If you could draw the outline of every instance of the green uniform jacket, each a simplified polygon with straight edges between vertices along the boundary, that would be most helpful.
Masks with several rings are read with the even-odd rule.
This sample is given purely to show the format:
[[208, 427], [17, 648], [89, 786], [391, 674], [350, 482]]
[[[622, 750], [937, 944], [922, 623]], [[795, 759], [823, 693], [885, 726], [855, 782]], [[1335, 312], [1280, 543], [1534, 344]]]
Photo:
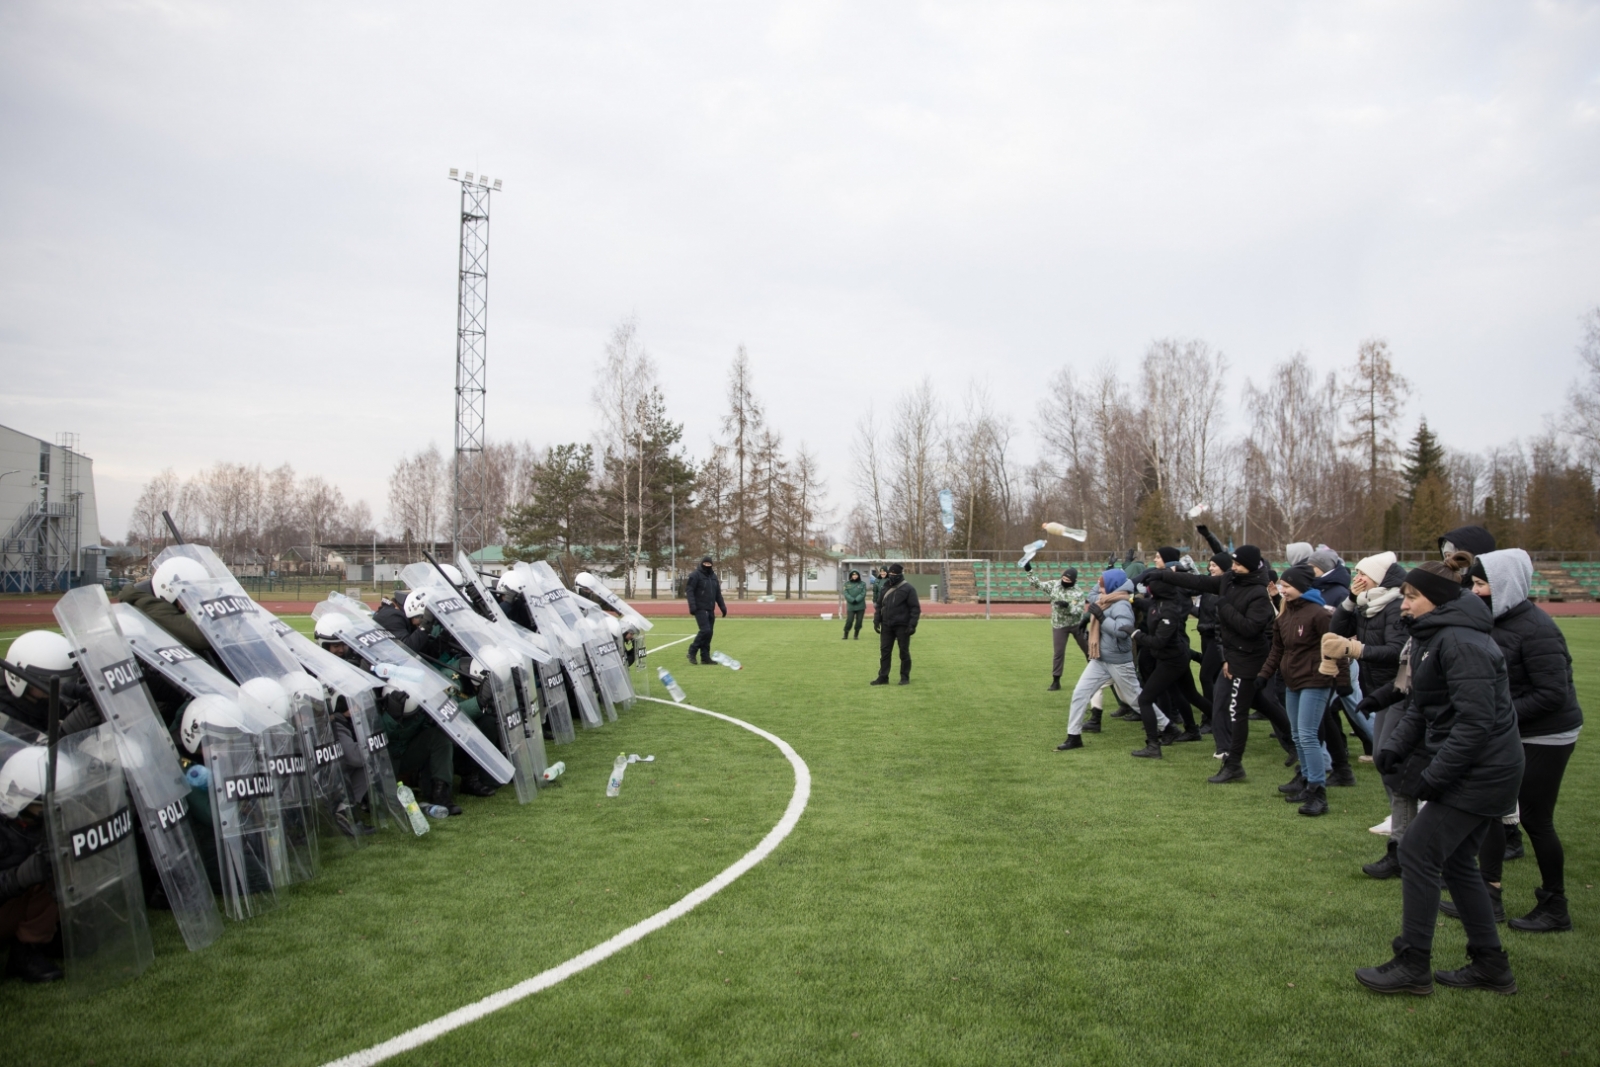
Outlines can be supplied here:
[[145, 581], [124, 588], [119, 594], [118, 601], [130, 604], [155, 622], [163, 629], [193, 651], [203, 654], [211, 653], [211, 646], [198, 627], [177, 605], [169, 603], [154, 594], [151, 582]]
[[861, 612], [865, 610], [866, 598], [866, 586], [864, 580], [846, 581], [842, 590], [847, 610], [853, 612]]
[[1079, 625], [1085, 612], [1086, 596], [1077, 586], [1065, 586], [1062, 580], [1042, 581], [1030, 572], [1027, 576], [1031, 584], [1050, 596], [1052, 611], [1052, 628], [1057, 629], [1073, 629]]

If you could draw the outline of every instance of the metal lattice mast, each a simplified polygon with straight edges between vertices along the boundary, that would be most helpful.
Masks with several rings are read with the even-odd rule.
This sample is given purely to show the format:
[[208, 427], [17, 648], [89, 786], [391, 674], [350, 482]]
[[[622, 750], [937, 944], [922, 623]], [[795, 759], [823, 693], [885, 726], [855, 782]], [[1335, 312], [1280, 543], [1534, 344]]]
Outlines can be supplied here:
[[458, 274], [458, 336], [456, 358], [456, 402], [452, 539], [454, 550], [471, 552], [483, 547], [489, 531], [486, 512], [488, 473], [483, 454], [485, 443], [486, 341], [490, 198], [502, 183], [468, 172], [462, 175], [453, 167], [449, 176], [461, 186], [461, 227]]

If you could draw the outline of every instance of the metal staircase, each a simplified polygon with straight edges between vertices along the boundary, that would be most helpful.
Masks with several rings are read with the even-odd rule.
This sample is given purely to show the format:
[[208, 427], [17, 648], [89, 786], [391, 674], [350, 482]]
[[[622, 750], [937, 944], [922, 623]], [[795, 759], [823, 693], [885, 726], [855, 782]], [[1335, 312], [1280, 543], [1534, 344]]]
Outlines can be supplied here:
[[0, 541], [0, 591], [32, 593], [66, 588], [72, 572], [76, 550], [77, 502], [68, 504], [33, 502]]

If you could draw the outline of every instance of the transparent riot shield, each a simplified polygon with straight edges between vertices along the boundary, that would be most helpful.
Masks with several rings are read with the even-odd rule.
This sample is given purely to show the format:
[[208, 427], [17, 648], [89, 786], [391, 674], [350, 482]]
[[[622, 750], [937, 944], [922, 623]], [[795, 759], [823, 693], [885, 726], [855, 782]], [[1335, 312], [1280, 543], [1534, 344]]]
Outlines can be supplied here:
[[47, 796], [45, 811], [68, 981], [89, 992], [136, 978], [154, 961], [134, 838], [134, 815], [130, 806], [113, 727], [104, 725], [60, 738], [55, 756], [54, 789]]
[[532, 673], [531, 659], [515, 644], [509, 641], [447, 584], [437, 568], [427, 562], [408, 565], [400, 576], [410, 589], [427, 591], [429, 611], [465, 651], [484, 668], [480, 689], [480, 704], [486, 694], [497, 723], [501, 749], [514, 767], [513, 783], [520, 803], [529, 803], [538, 793], [536, 784], [545, 767], [542, 732], [531, 730], [539, 707], [526, 703], [526, 689], [518, 684], [515, 675]]
[[341, 606], [351, 599], [331, 592], [329, 599], [316, 606], [312, 615], [319, 620], [331, 614], [344, 618], [342, 634], [350, 648], [373, 667], [374, 674], [412, 696], [429, 716], [449, 735], [453, 742], [499, 784], [508, 784], [514, 779], [514, 767], [499, 750], [469, 719], [461, 714], [443, 678], [406, 646], [394, 640], [393, 636], [366, 617], [357, 617]]
[[68, 591], [53, 609], [101, 711], [115, 733], [120, 758], [153, 864], [161, 880], [170, 909], [190, 951], [205, 948], [221, 935], [222, 925], [203, 860], [192, 833], [188, 800], [190, 789], [171, 738], [153, 705], [132, 650], [115, 622], [104, 588], [95, 584]]
[[[205, 787], [216, 854], [216, 876], [226, 915], [240, 921], [269, 910], [276, 905], [275, 887], [285, 888], [292, 883], [289, 840], [275, 783], [264, 790], [257, 785], [241, 791], [236, 782], [252, 782], [254, 775], [270, 773], [268, 753], [295, 749], [297, 734], [285, 721], [269, 714], [258, 702], [239, 699], [239, 686], [127, 604], [115, 604], [112, 612], [139, 662], [192, 697], [220, 696], [232, 707], [237, 729], [210, 728], [202, 734], [200, 756], [208, 780]], [[305, 814], [302, 810], [291, 823], [304, 826]], [[229, 780], [236, 780], [235, 788], [226, 787]]]
[[587, 572], [579, 572], [574, 579], [575, 584], [585, 589], [614, 610], [629, 623], [631, 628], [641, 632], [647, 632], [653, 628], [653, 623], [615, 594], [597, 577]]
[[539, 697], [543, 706], [545, 718], [551, 729], [555, 744], [566, 744], [575, 741], [575, 734], [570, 707], [567, 700], [564, 672], [560, 664], [553, 660], [535, 665]]
[[207, 546], [174, 545], [157, 557], [156, 565], [179, 554], [200, 561], [212, 577], [178, 584], [179, 603], [241, 685], [261, 677], [277, 683], [289, 694], [290, 721], [299, 735], [297, 751], [272, 752], [274, 770], [304, 779], [281, 782], [278, 793], [291, 843], [299, 831], [295, 810], [304, 796], [311, 818], [305, 827], [311, 834], [306, 877], [314, 877], [318, 862], [315, 830], [320, 826], [328, 838], [353, 849], [366, 843], [355, 831], [353, 810], [341, 764], [342, 748], [334, 731], [322, 689], [305, 671], [272, 629], [275, 618], [255, 603]]
[[524, 596], [539, 630], [566, 673], [580, 716], [586, 727], [593, 728], [602, 725], [602, 718], [586, 654], [583, 650], [583, 636], [576, 624], [582, 612], [567, 600], [573, 595], [561, 585], [552, 568], [542, 561], [536, 565], [520, 562], [514, 565], [516, 570], [526, 572], [529, 578], [528, 592]]
[[608, 625], [610, 619], [599, 608], [593, 608], [593, 614], [586, 615], [583, 621], [587, 638], [585, 646], [596, 669], [597, 681], [612, 705], [631, 706], [635, 696], [618, 641]]
[[[273, 620], [274, 629], [304, 667], [332, 691], [345, 698], [352, 729], [364, 755], [368, 784], [368, 807], [374, 820], [386, 815], [400, 829], [410, 831], [411, 825], [408, 814], [397, 793], [397, 781], [387, 749], [388, 740], [381, 727], [373, 690], [382, 683], [380, 679], [328, 651], [279, 620]], [[372, 802], [372, 791], [376, 791], [382, 802]]]

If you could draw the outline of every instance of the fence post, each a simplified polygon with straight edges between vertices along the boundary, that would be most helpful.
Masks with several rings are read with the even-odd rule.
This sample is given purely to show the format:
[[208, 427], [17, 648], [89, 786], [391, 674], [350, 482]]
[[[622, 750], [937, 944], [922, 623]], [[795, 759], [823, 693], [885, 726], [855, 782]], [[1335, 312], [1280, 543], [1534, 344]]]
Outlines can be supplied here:
[[992, 590], [992, 560], [986, 559], [985, 606], [985, 617], [986, 621], [990, 619], [990, 606]]

